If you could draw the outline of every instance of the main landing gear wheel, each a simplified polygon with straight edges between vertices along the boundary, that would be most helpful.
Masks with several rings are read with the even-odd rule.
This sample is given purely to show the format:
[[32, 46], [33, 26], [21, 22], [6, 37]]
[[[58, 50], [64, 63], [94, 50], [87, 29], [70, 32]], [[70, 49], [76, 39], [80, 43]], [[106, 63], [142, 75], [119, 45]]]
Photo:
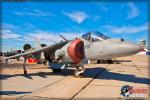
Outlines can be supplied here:
[[108, 60], [106, 61], [110, 64], [113, 64], [113, 60]]
[[81, 67], [76, 67], [76, 70], [74, 72], [74, 76], [77, 77], [83, 77], [84, 70], [85, 72], [84, 66], [79, 66]]
[[53, 73], [57, 73], [61, 72], [61, 69], [54, 69], [56, 68], [52, 69], [52, 71]]

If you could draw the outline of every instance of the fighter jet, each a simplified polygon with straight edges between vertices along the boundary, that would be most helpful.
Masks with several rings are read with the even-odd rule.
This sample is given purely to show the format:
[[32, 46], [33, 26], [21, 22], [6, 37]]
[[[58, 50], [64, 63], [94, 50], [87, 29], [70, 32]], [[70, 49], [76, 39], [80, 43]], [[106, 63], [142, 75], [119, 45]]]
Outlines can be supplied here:
[[74, 74], [77, 78], [78, 77], [81, 75], [83, 75], [84, 71], [85, 71], [84, 64], [87, 64], [89, 59], [92, 60], [98, 60], [111, 59], [116, 57], [120, 57], [129, 56], [137, 53], [141, 51], [143, 48], [136, 44], [126, 41], [123, 40], [125, 39], [112, 39], [105, 35], [97, 31], [93, 31], [82, 35], [81, 37], [70, 40], [67, 39], [61, 35], [61, 36], [65, 41], [58, 43], [55, 44], [50, 46], [46, 46], [36, 50], [34, 50], [20, 54], [4, 58], [5, 59], [7, 60], [8, 59], [14, 58], [22, 56], [25, 58], [23, 64], [24, 74], [27, 74], [26, 64], [26, 60], [29, 56], [34, 54], [35, 53], [40, 53], [44, 52], [45, 54], [45, 61], [46, 59], [49, 63], [49, 67], [50, 65], [52, 70], [54, 72], [59, 72], [63, 69], [70, 66], [76, 68], [74, 72]]

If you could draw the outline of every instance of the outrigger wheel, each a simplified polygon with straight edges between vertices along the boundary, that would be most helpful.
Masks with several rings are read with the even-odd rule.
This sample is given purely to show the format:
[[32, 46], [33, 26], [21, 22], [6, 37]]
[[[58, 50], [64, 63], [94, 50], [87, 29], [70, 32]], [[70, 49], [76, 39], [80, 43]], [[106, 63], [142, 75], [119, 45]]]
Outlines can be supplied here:
[[25, 75], [27, 75], [27, 71], [25, 69], [24, 74]]

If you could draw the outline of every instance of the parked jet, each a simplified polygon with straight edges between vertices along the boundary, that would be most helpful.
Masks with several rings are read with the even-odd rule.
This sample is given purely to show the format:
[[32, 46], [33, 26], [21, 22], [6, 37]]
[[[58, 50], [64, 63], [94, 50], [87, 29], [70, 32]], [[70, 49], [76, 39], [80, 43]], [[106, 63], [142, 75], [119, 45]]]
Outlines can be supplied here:
[[46, 46], [36, 50], [34, 50], [20, 54], [19, 54], [9, 57], [4, 58], [7, 60], [8, 59], [14, 58], [22, 56], [25, 58], [23, 64], [24, 74], [27, 74], [26, 65], [26, 60], [29, 56], [34, 54], [35, 53], [40, 53], [44, 52], [45, 54], [45, 60], [48, 60], [49, 62], [49, 66], [50, 64], [53, 71], [53, 72], [57, 72], [64, 68], [65, 67], [70, 65], [76, 68], [75, 72], [74, 73], [75, 76], [81, 76], [84, 71], [84, 64], [86, 64], [90, 58], [90, 60], [98, 60], [111, 59], [116, 57], [120, 57], [132, 55], [137, 53], [141, 51], [143, 48], [136, 44], [129, 42], [125, 41], [122, 39], [112, 39], [97, 31], [92, 31], [94, 32], [89, 32], [85, 34], [80, 37], [70, 41], [65, 38], [66, 37], [60, 36], [66, 41], [58, 43], [50, 46]]

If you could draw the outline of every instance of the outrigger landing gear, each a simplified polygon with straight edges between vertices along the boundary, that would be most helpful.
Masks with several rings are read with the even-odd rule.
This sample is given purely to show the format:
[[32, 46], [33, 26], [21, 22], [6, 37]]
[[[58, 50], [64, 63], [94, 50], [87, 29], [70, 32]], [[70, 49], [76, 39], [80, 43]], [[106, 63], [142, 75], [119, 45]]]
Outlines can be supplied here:
[[83, 65], [77, 65], [75, 71], [74, 72], [74, 76], [77, 77], [83, 77], [83, 72], [84, 74], [85, 69]]
[[25, 57], [23, 64], [24, 75], [27, 75], [26, 62], [27, 59]]

